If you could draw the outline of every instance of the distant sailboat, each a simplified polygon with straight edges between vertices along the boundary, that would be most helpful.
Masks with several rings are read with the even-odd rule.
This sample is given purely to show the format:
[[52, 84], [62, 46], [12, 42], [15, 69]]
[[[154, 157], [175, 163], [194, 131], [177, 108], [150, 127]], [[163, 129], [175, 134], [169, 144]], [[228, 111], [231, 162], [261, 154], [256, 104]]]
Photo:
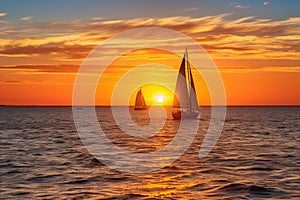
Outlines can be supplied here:
[[197, 119], [200, 113], [199, 107], [198, 104], [196, 92], [189, 61], [188, 62], [188, 57], [187, 50], [186, 50], [180, 66], [179, 73], [177, 79], [174, 98], [173, 103], [173, 107], [174, 109], [172, 113], [173, 118], [177, 120], [189, 118], [187, 119]]
[[141, 88], [140, 88], [136, 96], [135, 106], [134, 109], [137, 110], [142, 110], [147, 109], [146, 103], [142, 92]]

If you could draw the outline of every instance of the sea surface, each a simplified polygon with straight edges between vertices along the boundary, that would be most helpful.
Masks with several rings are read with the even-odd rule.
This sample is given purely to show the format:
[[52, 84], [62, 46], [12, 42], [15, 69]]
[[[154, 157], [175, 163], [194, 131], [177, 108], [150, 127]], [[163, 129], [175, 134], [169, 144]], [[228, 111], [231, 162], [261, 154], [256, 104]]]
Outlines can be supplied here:
[[[209, 154], [203, 158], [197, 157], [209, 124], [211, 113], [211, 107], [201, 107], [201, 117], [198, 131], [191, 145], [185, 153], [169, 165], [155, 171], [146, 173], [134, 173], [118, 171], [110, 168], [94, 157], [82, 143], [74, 125], [72, 107], [6, 107], [0, 107], [0, 199], [300, 199], [300, 107], [228, 107], [225, 124], [221, 135], [217, 143]], [[138, 152], [152, 152], [164, 147], [175, 137], [180, 121], [171, 120], [171, 109], [167, 108], [167, 118], [164, 124], [163, 129], [150, 138], [136, 139], [132, 136], [125, 135], [117, 126], [123, 122], [115, 122], [110, 107], [96, 107], [98, 122], [107, 136], [114, 144], [127, 151]], [[135, 124], [141, 126], [150, 123], [148, 111], [134, 111], [130, 107], [130, 112]]]

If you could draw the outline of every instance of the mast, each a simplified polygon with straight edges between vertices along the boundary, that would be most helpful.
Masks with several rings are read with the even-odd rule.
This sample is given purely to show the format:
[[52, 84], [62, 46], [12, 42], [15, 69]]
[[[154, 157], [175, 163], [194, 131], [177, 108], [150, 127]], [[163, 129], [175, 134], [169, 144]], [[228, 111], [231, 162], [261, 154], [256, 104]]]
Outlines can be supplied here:
[[[190, 64], [188, 60], [188, 56], [187, 47], [185, 50], [186, 59], [187, 71], [188, 76], [187, 79], [188, 84], [187, 88], [188, 86], [188, 91], [192, 90], [191, 89], [191, 77], [190, 68]], [[190, 94], [190, 92], [188, 93]], [[190, 95], [189, 96], [190, 99]]]

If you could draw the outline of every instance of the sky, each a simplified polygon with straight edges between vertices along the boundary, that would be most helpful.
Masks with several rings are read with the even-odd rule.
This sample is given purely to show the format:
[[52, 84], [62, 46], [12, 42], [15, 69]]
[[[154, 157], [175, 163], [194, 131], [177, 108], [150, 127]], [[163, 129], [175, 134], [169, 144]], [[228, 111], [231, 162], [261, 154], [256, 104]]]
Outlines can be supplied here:
[[[155, 27], [166, 28], [180, 32], [192, 38], [208, 52], [218, 68], [225, 86], [228, 105], [300, 105], [300, 53], [300, 18], [299, 13], [300, 1], [287, 0], [283, 1], [274, 0], [266, 1], [251, 0], [235, 1], [218, 0], [206, 1], [197, 0], [177, 1], [156, 1], [133, 0], [129, 1], [100, 1], [56, 0], [48, 1], [18, 0], [14, 1], [6, 0], [0, 0], [0, 104], [9, 105], [71, 105], [74, 82], [78, 69], [90, 52], [99, 44], [123, 31], [144, 27]], [[124, 55], [113, 62], [100, 82], [95, 99], [96, 105], [110, 105], [111, 91], [119, 78], [132, 68], [149, 61], [155, 61], [175, 69], [179, 67], [181, 58], [170, 53], [153, 50], [142, 50]], [[203, 105], [210, 105], [210, 96], [207, 87], [201, 78], [196, 76], [197, 81], [196, 86], [199, 103]], [[151, 102], [154, 97], [155, 92], [161, 90], [166, 97], [170, 97], [170, 93], [166, 89], [148, 85], [145, 89], [146, 101]], [[120, 45], [107, 48], [107, 59], [120, 49]], [[170, 76], [159, 70], [152, 75]]]

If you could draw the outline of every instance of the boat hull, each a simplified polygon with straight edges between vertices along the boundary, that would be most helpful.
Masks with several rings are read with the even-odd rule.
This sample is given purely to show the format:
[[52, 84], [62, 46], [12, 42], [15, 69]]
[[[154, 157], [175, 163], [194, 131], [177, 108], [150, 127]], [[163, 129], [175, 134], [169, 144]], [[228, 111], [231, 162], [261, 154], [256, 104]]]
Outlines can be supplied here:
[[172, 112], [172, 115], [174, 120], [189, 119], [198, 119], [199, 115], [199, 112], [197, 111], [189, 111], [191, 110], [186, 111], [178, 110], [179, 111]]
[[146, 107], [135, 107], [134, 110], [146, 110], [148, 108]]

